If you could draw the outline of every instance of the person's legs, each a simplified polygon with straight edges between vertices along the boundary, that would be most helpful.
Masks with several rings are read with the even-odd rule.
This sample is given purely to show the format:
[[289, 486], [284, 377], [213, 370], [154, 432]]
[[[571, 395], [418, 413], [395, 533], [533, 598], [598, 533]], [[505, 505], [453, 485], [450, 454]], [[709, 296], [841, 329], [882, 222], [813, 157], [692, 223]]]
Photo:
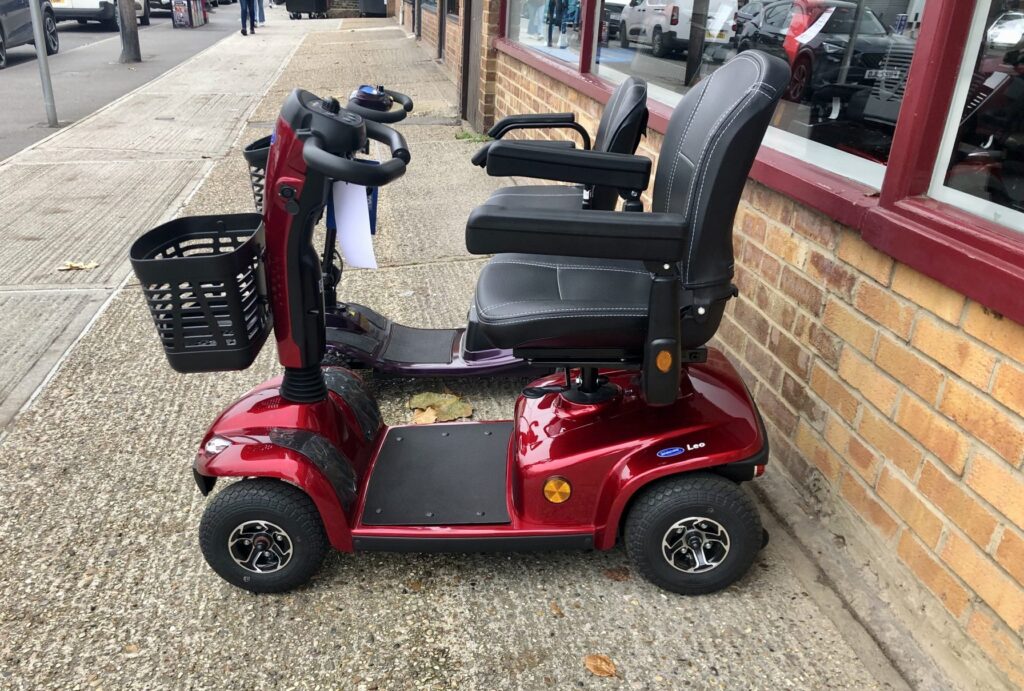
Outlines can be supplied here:
[[253, 4], [253, 0], [239, 0], [241, 15], [242, 31], [245, 35], [247, 26], [248, 26], [249, 30], [254, 32], [255, 26], [255, 13]]
[[261, 26], [264, 25], [266, 20], [265, 17], [264, 0], [254, 0], [255, 3], [257, 3], [258, 17], [258, 21]]

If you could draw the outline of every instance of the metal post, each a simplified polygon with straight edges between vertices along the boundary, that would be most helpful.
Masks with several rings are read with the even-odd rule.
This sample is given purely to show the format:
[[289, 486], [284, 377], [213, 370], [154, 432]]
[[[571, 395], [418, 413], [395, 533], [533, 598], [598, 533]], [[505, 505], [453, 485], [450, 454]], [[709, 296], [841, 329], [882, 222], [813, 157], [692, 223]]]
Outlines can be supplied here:
[[685, 82], [686, 86], [693, 86], [694, 80], [700, 75], [708, 21], [709, 0], [695, 0], [692, 4], [690, 28], [687, 51]]
[[864, 15], [866, 5], [865, 0], [859, 0], [856, 8], [853, 27], [841, 65], [837, 84], [844, 85], [847, 80], [852, 60], [855, 44], [859, 34], [860, 24]]
[[50, 127], [58, 128], [58, 123], [47, 55], [45, 37], [42, 21], [42, 14], [39, 0], [29, 0], [35, 47], [48, 123]]

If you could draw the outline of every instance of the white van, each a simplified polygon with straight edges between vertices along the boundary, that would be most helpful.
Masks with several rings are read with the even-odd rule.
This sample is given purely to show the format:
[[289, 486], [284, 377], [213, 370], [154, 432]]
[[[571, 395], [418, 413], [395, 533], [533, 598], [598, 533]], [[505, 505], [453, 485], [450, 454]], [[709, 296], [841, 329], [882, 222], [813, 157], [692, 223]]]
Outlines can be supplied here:
[[[621, 47], [627, 48], [633, 43], [650, 45], [654, 57], [663, 57], [672, 52], [686, 52], [689, 41], [691, 16], [693, 8], [693, 0], [630, 0], [629, 5], [622, 10], [618, 34]], [[737, 7], [736, 0], [728, 1], [710, 0], [705, 35], [705, 46], [712, 44], [728, 44], [734, 35], [733, 20]]]
[[150, 25], [150, 12], [148, 0], [51, 0], [57, 21], [77, 20], [80, 24], [84, 24], [88, 21], [95, 21], [99, 22], [110, 30], [118, 30], [118, 18], [117, 1], [134, 1], [136, 15], [141, 25], [146, 26]]

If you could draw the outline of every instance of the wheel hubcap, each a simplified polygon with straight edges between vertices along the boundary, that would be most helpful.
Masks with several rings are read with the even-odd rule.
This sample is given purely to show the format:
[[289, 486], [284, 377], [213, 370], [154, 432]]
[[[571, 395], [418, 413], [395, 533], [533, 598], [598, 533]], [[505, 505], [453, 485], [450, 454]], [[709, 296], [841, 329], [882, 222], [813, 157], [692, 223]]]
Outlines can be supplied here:
[[244, 569], [253, 573], [264, 574], [275, 572], [285, 567], [290, 561], [293, 555], [293, 547], [291, 539], [283, 529], [272, 523], [264, 521], [248, 521], [237, 526], [230, 535], [228, 541], [228, 549], [233, 560]]
[[728, 533], [722, 525], [715, 521], [704, 517], [688, 517], [673, 524], [666, 532], [662, 541], [662, 550], [664, 558], [673, 568], [686, 573], [703, 573], [712, 570], [720, 565], [728, 555], [730, 547], [730, 539]]

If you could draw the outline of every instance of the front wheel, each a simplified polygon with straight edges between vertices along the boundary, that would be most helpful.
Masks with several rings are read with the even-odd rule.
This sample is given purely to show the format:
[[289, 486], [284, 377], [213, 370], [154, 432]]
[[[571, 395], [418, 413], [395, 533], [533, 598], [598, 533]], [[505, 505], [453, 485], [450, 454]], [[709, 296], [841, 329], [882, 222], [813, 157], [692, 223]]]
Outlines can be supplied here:
[[51, 11], [44, 14], [43, 24], [46, 54], [50, 56], [57, 54], [59, 50], [59, 36], [55, 19]]
[[625, 544], [634, 568], [654, 584], [671, 591], [686, 595], [699, 595], [718, 591], [732, 584], [747, 572], [763, 543], [764, 533], [756, 506], [740, 486], [725, 478], [713, 474], [693, 473], [661, 481], [644, 490], [630, 509], [625, 526]]
[[327, 547], [327, 542], [319, 513], [310, 498], [298, 488], [274, 479], [259, 478], [235, 483], [219, 493], [206, 509], [200, 524], [200, 546], [205, 559], [214, 571], [232, 585], [257, 593], [289, 591], [306, 583], [320, 567]]

